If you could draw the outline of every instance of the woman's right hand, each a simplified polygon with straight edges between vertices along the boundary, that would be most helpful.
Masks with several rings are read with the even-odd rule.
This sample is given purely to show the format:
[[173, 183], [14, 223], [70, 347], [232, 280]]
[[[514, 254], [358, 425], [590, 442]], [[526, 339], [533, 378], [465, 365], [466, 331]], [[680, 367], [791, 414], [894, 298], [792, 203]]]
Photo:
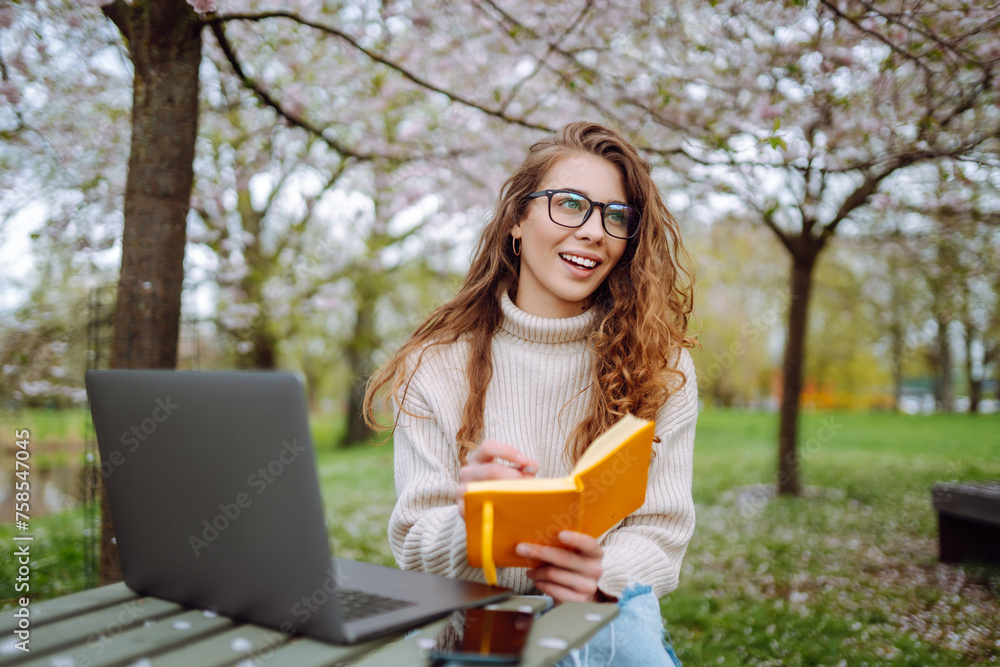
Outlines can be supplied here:
[[467, 463], [460, 469], [459, 476], [460, 484], [457, 491], [457, 502], [461, 516], [464, 518], [465, 509], [464, 496], [469, 482], [494, 479], [515, 479], [536, 476], [540, 466], [537, 461], [528, 457], [513, 447], [495, 440], [486, 440], [469, 455]]

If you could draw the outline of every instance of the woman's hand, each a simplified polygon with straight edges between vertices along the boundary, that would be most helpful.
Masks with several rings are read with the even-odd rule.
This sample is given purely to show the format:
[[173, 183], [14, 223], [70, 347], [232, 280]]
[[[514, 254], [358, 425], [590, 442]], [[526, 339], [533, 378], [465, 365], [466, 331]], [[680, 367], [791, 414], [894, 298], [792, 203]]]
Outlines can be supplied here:
[[465, 511], [464, 496], [469, 482], [494, 479], [515, 479], [534, 476], [539, 471], [539, 463], [534, 459], [529, 458], [513, 447], [494, 440], [486, 440], [469, 455], [467, 463], [459, 471], [459, 486], [457, 492], [457, 502], [461, 516], [464, 518]]
[[596, 601], [605, 599], [598, 588], [598, 582], [603, 572], [602, 560], [604, 555], [601, 545], [591, 536], [577, 532], [565, 530], [559, 533], [559, 539], [566, 547], [545, 546], [527, 543], [522, 543], [517, 546], [517, 554], [543, 562], [547, 564], [528, 570], [527, 575], [541, 592], [552, 597], [558, 603], [569, 601]]

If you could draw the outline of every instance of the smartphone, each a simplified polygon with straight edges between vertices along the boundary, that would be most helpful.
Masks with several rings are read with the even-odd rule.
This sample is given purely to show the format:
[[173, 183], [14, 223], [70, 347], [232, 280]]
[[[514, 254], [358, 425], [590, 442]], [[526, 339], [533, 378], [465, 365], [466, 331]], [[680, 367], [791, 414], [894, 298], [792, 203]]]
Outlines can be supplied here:
[[428, 652], [431, 659], [461, 664], [512, 664], [520, 661], [522, 652], [533, 621], [533, 614], [529, 612], [475, 608], [455, 612], [438, 637], [434, 648]]

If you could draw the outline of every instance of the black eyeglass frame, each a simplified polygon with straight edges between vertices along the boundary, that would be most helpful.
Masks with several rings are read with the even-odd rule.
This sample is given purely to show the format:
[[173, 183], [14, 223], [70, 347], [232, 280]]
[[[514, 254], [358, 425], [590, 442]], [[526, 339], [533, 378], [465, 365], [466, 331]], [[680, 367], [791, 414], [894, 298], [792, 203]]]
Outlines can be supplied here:
[[[597, 207], [601, 208], [602, 212], [601, 219], [602, 227], [607, 234], [614, 238], [625, 240], [633, 239], [638, 233], [640, 226], [642, 213], [638, 208], [625, 204], [604, 203], [592, 200], [587, 196], [573, 190], [557, 189], [550, 189], [532, 193], [526, 196], [527, 201], [542, 197], [547, 197], [548, 201], [547, 211], [550, 219], [553, 223], [566, 228], [578, 228], [583, 226]], [[578, 225], [568, 225], [558, 222], [553, 218], [551, 210], [552, 196], [559, 193], [569, 194], [584, 199], [589, 203], [590, 207]], [[621, 206], [636, 212], [638, 220], [635, 225], [633, 232], [628, 237], [622, 237], [612, 233], [607, 227], [606, 221], [604, 216], [608, 206]]]

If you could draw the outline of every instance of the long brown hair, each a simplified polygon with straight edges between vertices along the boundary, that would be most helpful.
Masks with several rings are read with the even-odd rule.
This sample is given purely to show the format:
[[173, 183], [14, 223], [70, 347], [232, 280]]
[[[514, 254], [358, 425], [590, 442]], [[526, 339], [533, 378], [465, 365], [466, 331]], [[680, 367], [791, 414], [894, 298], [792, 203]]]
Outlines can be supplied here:
[[493, 374], [491, 339], [502, 321], [500, 295], [517, 291], [519, 261], [512, 248], [510, 230], [525, 218], [527, 195], [535, 191], [556, 160], [574, 152], [594, 155], [610, 161], [621, 173], [627, 201], [642, 212], [639, 234], [628, 241], [624, 254], [590, 299], [599, 313], [587, 342], [594, 355], [592, 400], [587, 416], [579, 423], [566, 444], [568, 458], [575, 462], [590, 442], [627, 412], [649, 420], [686, 378], [673, 365], [680, 349], [696, 344], [687, 333], [693, 298], [693, 276], [682, 264], [685, 255], [676, 221], [666, 208], [651, 177], [651, 167], [628, 141], [612, 130], [592, 122], [574, 122], [532, 145], [522, 165], [501, 185], [496, 208], [481, 237], [465, 282], [456, 296], [432, 312], [388, 362], [369, 379], [364, 405], [365, 420], [375, 429], [393, 428], [396, 424], [380, 424], [376, 418], [377, 396], [388, 386], [384, 401], [393, 400], [402, 407], [409, 381], [429, 346], [453, 343], [460, 338], [468, 341], [469, 354], [466, 372], [469, 390], [457, 439], [459, 460], [463, 465], [482, 437], [486, 391]]

